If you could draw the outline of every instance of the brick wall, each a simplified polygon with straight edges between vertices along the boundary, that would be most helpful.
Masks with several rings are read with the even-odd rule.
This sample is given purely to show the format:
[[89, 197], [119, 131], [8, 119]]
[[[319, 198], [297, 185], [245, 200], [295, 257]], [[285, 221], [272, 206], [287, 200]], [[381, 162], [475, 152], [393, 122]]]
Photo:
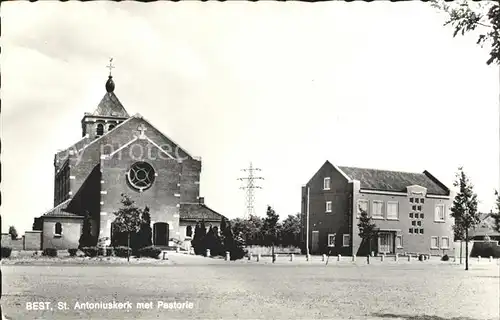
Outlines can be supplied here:
[[[310, 181], [308, 185], [310, 189], [309, 230], [309, 241], [310, 253], [314, 254], [327, 253], [328, 234], [336, 234], [335, 240], [336, 246], [335, 254], [338, 253], [346, 255], [349, 254], [349, 248], [342, 247], [342, 234], [350, 234], [348, 217], [347, 213], [349, 209], [349, 184], [342, 174], [335, 170], [333, 166], [326, 162], [313, 177]], [[323, 190], [324, 177], [330, 177], [331, 185], [329, 190]], [[307, 200], [307, 188], [303, 188], [303, 211], [306, 212]], [[326, 213], [326, 201], [332, 201], [332, 213]], [[303, 222], [303, 231], [305, 232], [306, 217], [303, 213], [302, 224]], [[313, 241], [313, 232], [317, 232], [318, 236], [318, 241]]]
[[[451, 207], [452, 203], [452, 199], [439, 199], [426, 196], [423, 204], [419, 203], [422, 207], [420, 213], [424, 215], [423, 219], [413, 219], [409, 216], [412, 211], [412, 203], [408, 200], [412, 196], [404, 195], [388, 195], [363, 193], [358, 190], [354, 192], [354, 203], [361, 199], [369, 201], [369, 214], [372, 209], [373, 200], [378, 200], [383, 202], [383, 210], [384, 218], [372, 220], [378, 228], [390, 230], [395, 230], [396, 234], [402, 236], [403, 245], [402, 248], [396, 248], [396, 252], [401, 253], [407, 252], [412, 253], [422, 253], [435, 255], [439, 255], [445, 253], [450, 254], [453, 250], [453, 232], [452, 230], [453, 220], [449, 215], [447, 208]], [[389, 220], [386, 216], [386, 208], [388, 201], [397, 202], [399, 209], [399, 216], [397, 220]], [[358, 237], [359, 229], [357, 225], [359, 221], [357, 214], [353, 216], [353, 245], [354, 252], [358, 252], [362, 240]], [[435, 207], [439, 204], [445, 204], [445, 222], [434, 222]], [[438, 237], [440, 246], [443, 241], [442, 237], [448, 237], [449, 249], [431, 248], [431, 237]], [[421, 230], [425, 233], [409, 233], [409, 228]], [[412, 221], [415, 221], [415, 225], [412, 225]]]
[[26, 231], [24, 237], [24, 250], [41, 250], [42, 246], [42, 232], [40, 231]]
[[[179, 217], [180, 189], [179, 185], [181, 177], [181, 164], [176, 160], [171, 159], [158, 156], [158, 149], [152, 147], [150, 143], [146, 140], [139, 140], [128, 146], [123, 148], [121, 152], [108, 160], [103, 159], [102, 163], [101, 206], [101, 227], [104, 237], [110, 237], [111, 222], [115, 219], [113, 212], [117, 211], [121, 206], [121, 194], [125, 193], [135, 201], [137, 206], [141, 208], [148, 206], [150, 210], [152, 225], [156, 222], [165, 222], [169, 224], [170, 232], [169, 237], [178, 237], [179, 227]], [[128, 181], [127, 173], [132, 165], [138, 161], [145, 161], [152, 165], [157, 175], [152, 186], [148, 189], [140, 192], [133, 188]], [[140, 149], [146, 150], [151, 147], [150, 155], [146, 158], [138, 154]]]
[[[78, 248], [80, 236], [81, 236], [82, 225], [83, 219], [67, 218], [45, 217], [43, 225], [43, 230], [42, 249], [49, 248], [54, 248], [60, 250], [62, 250], [74, 248]], [[60, 237], [54, 234], [55, 230], [55, 225], [58, 221], [62, 226], [62, 234]]]
[[201, 167], [201, 162], [193, 159], [188, 159], [183, 161], [182, 166], [180, 185], [181, 202], [186, 203], [190, 202], [194, 203], [198, 202], [199, 192], [199, 187]]

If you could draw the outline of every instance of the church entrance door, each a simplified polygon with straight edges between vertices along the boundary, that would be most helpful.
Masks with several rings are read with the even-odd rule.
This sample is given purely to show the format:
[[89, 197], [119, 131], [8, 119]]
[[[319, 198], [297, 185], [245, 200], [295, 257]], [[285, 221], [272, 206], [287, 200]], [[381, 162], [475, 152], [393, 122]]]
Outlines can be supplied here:
[[154, 245], [157, 246], [166, 246], [168, 245], [169, 235], [169, 227], [168, 223], [160, 222], [158, 222], [153, 225], [153, 235]]

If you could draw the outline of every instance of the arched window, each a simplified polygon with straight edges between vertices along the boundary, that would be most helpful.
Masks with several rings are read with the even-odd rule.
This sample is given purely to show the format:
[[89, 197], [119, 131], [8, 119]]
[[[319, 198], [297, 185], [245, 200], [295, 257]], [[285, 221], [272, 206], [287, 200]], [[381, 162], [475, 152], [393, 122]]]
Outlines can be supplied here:
[[56, 235], [60, 236], [62, 233], [62, 227], [61, 223], [57, 222], [55, 225], [55, 235]]
[[110, 126], [109, 124], [108, 131], [109, 131], [113, 130], [115, 127], [114, 123], [113, 125], [112, 123]]
[[98, 136], [102, 136], [104, 132], [104, 128], [103, 124], [99, 123], [97, 126], [97, 128], [96, 135]]
[[187, 226], [186, 231], [186, 235], [187, 237], [191, 237], [192, 235], [192, 228], [191, 226]]

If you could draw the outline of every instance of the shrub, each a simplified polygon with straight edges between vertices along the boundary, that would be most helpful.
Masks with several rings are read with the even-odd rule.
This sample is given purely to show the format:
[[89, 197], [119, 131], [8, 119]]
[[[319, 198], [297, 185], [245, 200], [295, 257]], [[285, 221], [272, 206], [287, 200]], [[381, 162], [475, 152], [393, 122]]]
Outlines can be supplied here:
[[161, 249], [157, 248], [153, 246], [147, 246], [149, 247], [145, 247], [138, 250], [138, 256], [141, 257], [159, 258], [160, 252], [161, 254]]
[[420, 261], [424, 261], [424, 256], [425, 255], [421, 254], [418, 256], [418, 260]]
[[75, 257], [78, 250], [79, 249], [68, 249], [68, 254], [69, 252], [70, 257]]
[[131, 248], [124, 246], [121, 246], [113, 248], [114, 250], [115, 255], [118, 257], [127, 257], [127, 252], [128, 250], [130, 256], [132, 252]]
[[92, 257], [96, 257], [98, 255], [98, 251], [99, 252], [97, 247], [84, 247], [80, 249], [83, 252], [85, 256]]
[[57, 255], [57, 249], [53, 248], [46, 248], [44, 249], [43, 250], [42, 255], [45, 256], [52, 257], [56, 257]]
[[1, 247], [1, 258], [9, 258], [11, 254], [12, 250], [12, 248], [8, 247]]
[[110, 257], [111, 256], [115, 256], [114, 248], [112, 247], [107, 247], [106, 250], [106, 256]]
[[449, 261], [449, 256], [445, 254], [441, 259], [441, 261]]

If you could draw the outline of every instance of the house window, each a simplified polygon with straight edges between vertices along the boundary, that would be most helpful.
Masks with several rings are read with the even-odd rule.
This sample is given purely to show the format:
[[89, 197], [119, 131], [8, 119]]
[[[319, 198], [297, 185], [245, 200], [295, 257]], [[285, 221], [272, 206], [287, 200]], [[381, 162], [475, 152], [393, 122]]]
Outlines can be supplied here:
[[367, 213], [368, 213], [368, 201], [366, 200], [358, 200], [358, 206], [357, 211], [359, 216], [363, 210], [364, 211]]
[[62, 234], [62, 227], [61, 223], [57, 222], [55, 225], [55, 230], [54, 234], [57, 236], [61, 236]]
[[328, 246], [331, 247], [335, 247], [335, 235], [337, 234], [328, 234]]
[[372, 205], [372, 217], [377, 218], [383, 218], [383, 214], [382, 210], [383, 206], [383, 201], [373, 200]]
[[397, 235], [395, 239], [396, 241], [395, 240], [396, 244], [396, 248], [403, 248], [402, 235]]
[[414, 202], [414, 198], [410, 198], [409, 202], [410, 200], [410, 203], [412, 203]]
[[[424, 234], [424, 229], [420, 229], [420, 234]], [[416, 229], [415, 229], [416, 231], [418, 230]]]
[[192, 228], [191, 226], [187, 226], [186, 229], [186, 237], [191, 237], [192, 235]]
[[327, 213], [331, 213], [332, 211], [332, 203], [331, 201], [327, 201], [326, 203], [326, 207], [325, 210]]
[[420, 200], [420, 204], [421, 202], [423, 205], [424, 201], [424, 198], [421, 198]]
[[412, 222], [412, 226], [415, 226], [416, 225], [416, 221], [414, 219]]
[[98, 136], [102, 136], [104, 132], [104, 128], [103, 124], [99, 123], [97, 126], [96, 135]]
[[424, 213], [421, 213], [420, 216], [421, 219], [424, 219]]
[[109, 125], [108, 130], [109, 131], [113, 130], [115, 127], [115, 125]]
[[409, 228], [409, 233], [412, 234], [413, 234], [413, 228]]
[[388, 202], [387, 205], [387, 219], [395, 219], [395, 220], [399, 219], [399, 206], [398, 202]]
[[324, 180], [324, 188], [322, 189], [326, 190], [330, 190], [330, 177], [325, 177]]
[[412, 208], [413, 211], [416, 211], [417, 206], [415, 205], [413, 205]]
[[441, 249], [448, 249], [449, 247], [449, 237], [442, 237], [441, 240]]
[[439, 242], [438, 237], [431, 237], [431, 249], [438, 249], [439, 247]]
[[409, 213], [409, 217], [412, 218], [413, 218], [413, 213]]
[[422, 222], [421, 221], [417, 221], [417, 225], [420, 226], [422, 225]]
[[444, 221], [445, 219], [445, 208], [444, 204], [437, 204], [435, 208], [435, 216], [434, 220], [437, 221]]
[[421, 211], [422, 210], [422, 206], [419, 205], [417, 208], [418, 211]]
[[349, 247], [350, 243], [350, 235], [348, 234], [343, 234], [343, 247]]

